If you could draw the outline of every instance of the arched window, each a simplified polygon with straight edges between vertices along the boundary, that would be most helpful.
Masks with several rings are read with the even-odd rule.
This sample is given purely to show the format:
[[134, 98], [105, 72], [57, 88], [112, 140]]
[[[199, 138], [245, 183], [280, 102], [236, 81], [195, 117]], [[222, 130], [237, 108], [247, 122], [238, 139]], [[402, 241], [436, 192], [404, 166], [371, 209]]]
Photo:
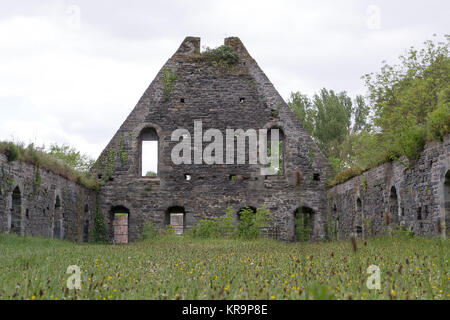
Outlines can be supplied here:
[[302, 207], [295, 210], [294, 212], [295, 230], [296, 240], [302, 242], [306, 242], [310, 240], [313, 234], [314, 230], [313, 231], [314, 225], [314, 210], [308, 207]]
[[[284, 157], [285, 153], [285, 136], [283, 130], [279, 128], [276, 127], [268, 129], [267, 134], [267, 155], [269, 159], [269, 166], [272, 166], [275, 171], [275, 175], [284, 175], [285, 167], [285, 161]], [[275, 146], [278, 141], [278, 161], [272, 162], [271, 157], [274, 151], [272, 147], [272, 141], [275, 142]]]
[[18, 186], [13, 190], [12, 196], [11, 215], [11, 230], [12, 232], [20, 235], [21, 233], [22, 219], [22, 203], [21, 192]]
[[392, 186], [390, 191], [389, 206], [389, 212], [391, 216], [393, 222], [396, 224], [398, 223], [398, 201], [397, 192], [395, 186]]
[[166, 225], [170, 225], [174, 228], [174, 233], [180, 235], [184, 233], [185, 221], [185, 211], [184, 207], [177, 206], [173, 206], [168, 209], [166, 213], [166, 217], [165, 222]]
[[159, 138], [157, 133], [154, 128], [146, 128], [142, 130], [139, 139], [139, 146], [140, 150], [139, 155], [140, 155], [139, 164], [139, 174], [142, 176], [159, 176], [159, 160]]
[[110, 214], [110, 220], [112, 225], [113, 243], [116, 244], [124, 244], [128, 243], [128, 233], [129, 213], [130, 213], [128, 208], [121, 206], [116, 206], [111, 209]]

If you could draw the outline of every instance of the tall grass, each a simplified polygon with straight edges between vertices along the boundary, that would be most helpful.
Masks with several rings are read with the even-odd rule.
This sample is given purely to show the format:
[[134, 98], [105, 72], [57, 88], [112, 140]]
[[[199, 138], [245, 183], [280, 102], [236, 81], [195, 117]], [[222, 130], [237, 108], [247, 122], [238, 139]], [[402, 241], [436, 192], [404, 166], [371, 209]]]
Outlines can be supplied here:
[[[449, 240], [397, 237], [379, 237], [363, 241], [357, 240], [358, 251], [352, 251], [352, 244], [348, 241], [308, 243], [282, 243], [265, 239], [246, 241], [234, 239], [222, 239], [206, 240], [170, 235], [126, 245], [107, 245], [77, 244], [48, 239], [0, 235], [0, 266], [2, 270], [0, 281], [0, 299], [236, 299], [449, 299], [450, 292], [448, 287], [449, 271], [448, 260]], [[65, 286], [69, 276], [66, 272], [68, 265], [79, 265], [81, 272], [81, 290], [70, 290]], [[378, 265], [381, 271], [381, 290], [369, 290], [365, 284], [368, 278], [367, 269], [370, 265]]]

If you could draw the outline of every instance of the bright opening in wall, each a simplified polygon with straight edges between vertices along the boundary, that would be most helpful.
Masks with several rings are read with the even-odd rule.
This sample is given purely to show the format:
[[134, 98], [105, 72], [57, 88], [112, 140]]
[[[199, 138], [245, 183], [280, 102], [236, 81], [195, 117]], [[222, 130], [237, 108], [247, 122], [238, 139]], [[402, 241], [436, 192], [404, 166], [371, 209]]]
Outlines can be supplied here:
[[142, 141], [142, 176], [157, 176], [158, 168], [158, 141]]

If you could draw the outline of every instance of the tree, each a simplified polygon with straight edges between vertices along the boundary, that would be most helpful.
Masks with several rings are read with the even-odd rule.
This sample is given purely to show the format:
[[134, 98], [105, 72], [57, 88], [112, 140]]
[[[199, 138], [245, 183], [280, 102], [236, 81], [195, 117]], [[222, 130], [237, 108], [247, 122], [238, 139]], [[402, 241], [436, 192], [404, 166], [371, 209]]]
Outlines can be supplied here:
[[291, 93], [291, 95], [288, 104], [290, 108], [299, 120], [307, 132], [312, 136], [314, 132], [314, 112], [313, 108], [312, 103], [308, 96], [300, 93], [300, 92]]
[[48, 153], [54, 157], [62, 160], [70, 167], [78, 171], [87, 172], [91, 167], [94, 163], [94, 160], [88, 156], [76, 150], [76, 149], [65, 144], [62, 145], [52, 144], [49, 149]]
[[288, 104], [327, 158], [335, 173], [348, 169], [358, 172], [377, 165], [382, 162], [396, 159], [401, 156], [416, 157], [428, 139], [441, 139], [449, 133], [450, 121], [450, 60], [449, 53], [450, 35], [445, 35], [447, 42], [426, 41], [424, 48], [419, 51], [411, 47], [406, 55], [400, 56], [400, 64], [391, 66], [384, 62], [380, 72], [367, 74], [363, 77], [368, 91], [368, 104], [363, 96], [358, 96], [352, 101], [344, 91], [336, 94], [333, 90], [323, 89], [310, 100], [307, 96], [300, 93], [292, 93]]
[[351, 120], [353, 109], [351, 98], [347, 96], [346, 92], [344, 91], [337, 94], [332, 90], [328, 90], [323, 87], [319, 94], [315, 94], [313, 98], [314, 113], [315, 117], [314, 136], [319, 147], [327, 157], [337, 152], [333, 146], [338, 145], [343, 142], [351, 127]]
[[365, 82], [369, 92], [369, 99], [374, 115], [374, 121], [377, 131], [381, 133], [379, 142], [386, 148], [386, 157], [392, 159], [402, 155], [414, 157], [421, 151], [425, 142], [433, 138], [441, 138], [449, 132], [450, 114], [450, 60], [449, 53], [450, 35], [445, 35], [447, 43], [441, 42], [436, 43], [430, 40], [426, 41], [423, 48], [419, 51], [411, 47], [407, 53], [399, 57], [401, 63], [392, 66], [384, 62], [380, 72], [376, 74], [372, 73], [364, 75]]
[[295, 114], [321, 150], [328, 159], [331, 166], [336, 173], [350, 165], [353, 159], [352, 140], [354, 140], [351, 135], [370, 131], [371, 127], [369, 115], [370, 109], [362, 96], [356, 96], [354, 101], [349, 97], [345, 91], [337, 93], [334, 91], [323, 88], [319, 93], [314, 95], [312, 100], [307, 96], [298, 92], [292, 93], [288, 105]]

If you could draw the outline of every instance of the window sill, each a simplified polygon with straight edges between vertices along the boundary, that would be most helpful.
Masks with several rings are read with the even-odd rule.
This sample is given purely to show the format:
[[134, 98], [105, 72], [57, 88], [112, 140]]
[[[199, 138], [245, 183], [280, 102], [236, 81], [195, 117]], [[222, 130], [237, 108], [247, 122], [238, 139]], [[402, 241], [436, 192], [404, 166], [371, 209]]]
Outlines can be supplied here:
[[153, 182], [160, 182], [160, 177], [149, 177], [144, 176], [140, 177], [140, 180], [144, 181]]

